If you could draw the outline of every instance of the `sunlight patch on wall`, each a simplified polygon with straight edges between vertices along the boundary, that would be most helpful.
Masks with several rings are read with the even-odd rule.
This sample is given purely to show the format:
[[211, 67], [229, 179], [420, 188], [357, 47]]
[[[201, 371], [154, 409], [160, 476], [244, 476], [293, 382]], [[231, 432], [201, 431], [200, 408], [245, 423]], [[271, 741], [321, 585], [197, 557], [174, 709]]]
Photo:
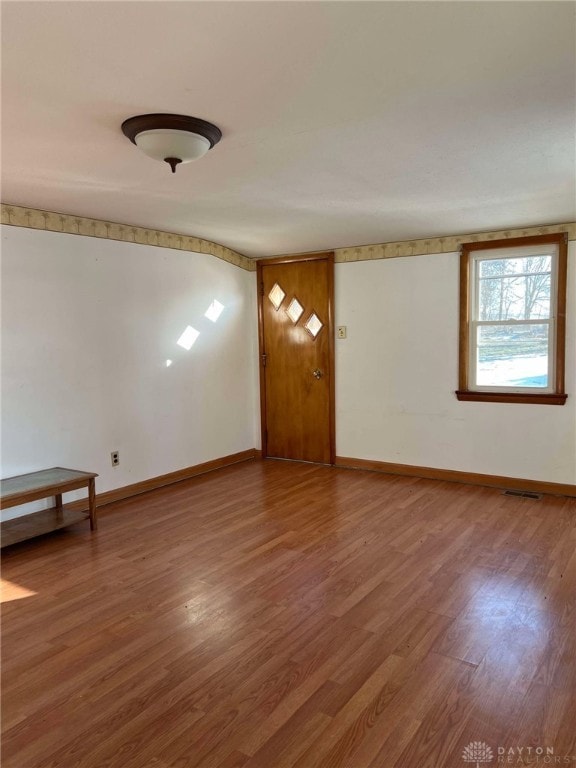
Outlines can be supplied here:
[[177, 341], [177, 344], [187, 350], [190, 350], [200, 334], [197, 330], [188, 325]]
[[215, 323], [218, 319], [224, 309], [224, 305], [222, 305], [219, 301], [215, 300], [210, 304], [204, 316], [210, 320]]

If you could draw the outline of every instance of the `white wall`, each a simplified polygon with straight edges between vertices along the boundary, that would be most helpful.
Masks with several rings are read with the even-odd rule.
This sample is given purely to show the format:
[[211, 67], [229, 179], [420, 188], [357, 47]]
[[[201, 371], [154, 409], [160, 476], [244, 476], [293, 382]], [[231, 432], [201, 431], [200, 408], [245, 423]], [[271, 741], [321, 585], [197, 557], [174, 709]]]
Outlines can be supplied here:
[[566, 362], [567, 405], [562, 406], [459, 402], [454, 395], [458, 380], [458, 286], [459, 258], [457, 253], [336, 264], [336, 324], [348, 326], [348, 339], [336, 341], [336, 370], [337, 454], [341, 456], [564, 483], [576, 483], [576, 390], [575, 386], [576, 300], [576, 243], [569, 243], [569, 257]]
[[[98, 493], [254, 447], [257, 434], [256, 347], [256, 276], [209, 255], [5, 226], [2, 230], [2, 477], [58, 465], [98, 472]], [[187, 324], [201, 331], [198, 340], [189, 352], [175, 344]], [[214, 298], [226, 306], [217, 324], [202, 316]], [[5, 517], [19, 515], [45, 504], [38, 503], [6, 510]], [[109, 452], [120, 450], [120, 466], [112, 469]], [[83, 496], [82, 491], [65, 498]]]
[[[15, 227], [2, 227], [2, 477], [58, 465], [98, 471], [97, 491], [105, 491], [259, 445], [256, 296], [255, 276], [211, 256]], [[458, 254], [448, 254], [336, 264], [336, 324], [348, 326], [348, 339], [336, 341], [337, 455], [565, 483], [576, 483], [575, 279], [576, 243], [569, 244], [567, 359], [567, 403], [564, 407], [457, 402], [458, 325]], [[174, 343], [188, 323], [202, 333], [188, 353]], [[214, 297], [227, 307], [216, 325], [202, 316]], [[5, 518], [48, 504], [39, 503], [6, 510]], [[110, 451], [120, 450], [120, 467], [110, 467]]]

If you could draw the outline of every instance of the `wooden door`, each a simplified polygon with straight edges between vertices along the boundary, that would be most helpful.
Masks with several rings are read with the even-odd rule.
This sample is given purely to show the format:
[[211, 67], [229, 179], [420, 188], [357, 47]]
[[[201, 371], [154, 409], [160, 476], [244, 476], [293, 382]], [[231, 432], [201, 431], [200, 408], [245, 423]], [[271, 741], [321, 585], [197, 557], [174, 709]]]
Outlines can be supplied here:
[[333, 253], [308, 256], [265, 260], [258, 263], [258, 278], [260, 290], [260, 366], [263, 456], [334, 464], [334, 391], [333, 266]]

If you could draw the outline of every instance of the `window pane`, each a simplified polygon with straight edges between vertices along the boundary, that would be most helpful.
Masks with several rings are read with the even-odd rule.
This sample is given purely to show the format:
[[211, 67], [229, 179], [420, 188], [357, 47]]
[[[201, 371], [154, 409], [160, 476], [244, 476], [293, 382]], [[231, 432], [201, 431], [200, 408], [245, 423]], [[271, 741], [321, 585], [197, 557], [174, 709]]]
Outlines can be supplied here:
[[550, 315], [550, 301], [551, 279], [550, 273], [541, 273], [518, 276], [480, 278], [479, 285], [479, 320], [501, 320], [548, 319]]
[[523, 273], [550, 272], [552, 263], [552, 255], [545, 255], [518, 257], [514, 257], [499, 259], [483, 259], [479, 260], [480, 274], [481, 278], [493, 276], [498, 276], [519, 274]]
[[549, 328], [547, 324], [524, 325], [482, 326], [477, 328], [477, 369], [476, 384], [480, 386], [537, 387], [548, 387], [548, 332]]

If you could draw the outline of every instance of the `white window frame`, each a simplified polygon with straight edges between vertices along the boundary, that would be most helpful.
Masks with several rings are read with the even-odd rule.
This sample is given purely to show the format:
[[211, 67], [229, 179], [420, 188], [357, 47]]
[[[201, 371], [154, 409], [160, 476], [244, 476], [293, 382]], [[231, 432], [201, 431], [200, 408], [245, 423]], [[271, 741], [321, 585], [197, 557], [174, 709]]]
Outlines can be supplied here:
[[[470, 255], [469, 283], [470, 309], [468, 353], [469, 390], [481, 392], [538, 393], [555, 393], [556, 353], [556, 344], [559, 247], [554, 243], [545, 243], [540, 245], [528, 246], [520, 246], [516, 249], [504, 248], [476, 251]], [[550, 311], [548, 319], [489, 321], [479, 319], [480, 262], [490, 260], [503, 260], [542, 255], [551, 255], [551, 264]], [[503, 326], [513, 326], [516, 325], [548, 325], [548, 336], [547, 387], [540, 387], [492, 385], [481, 385], [476, 383], [478, 354], [477, 331], [478, 327]]]

